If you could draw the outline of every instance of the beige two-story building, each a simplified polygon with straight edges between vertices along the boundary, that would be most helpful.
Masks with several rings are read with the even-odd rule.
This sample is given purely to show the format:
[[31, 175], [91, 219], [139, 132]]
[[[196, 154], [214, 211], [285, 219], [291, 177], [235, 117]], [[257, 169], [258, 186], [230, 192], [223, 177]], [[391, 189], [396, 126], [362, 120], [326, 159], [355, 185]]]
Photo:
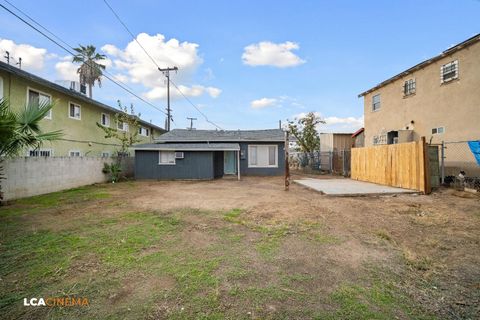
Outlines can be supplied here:
[[428, 142], [434, 143], [476, 140], [480, 140], [480, 33], [463, 42], [450, 48], [439, 55], [424, 61], [360, 94], [364, 99], [365, 137], [365, 146], [403, 142], [419, 140], [423, 135]]

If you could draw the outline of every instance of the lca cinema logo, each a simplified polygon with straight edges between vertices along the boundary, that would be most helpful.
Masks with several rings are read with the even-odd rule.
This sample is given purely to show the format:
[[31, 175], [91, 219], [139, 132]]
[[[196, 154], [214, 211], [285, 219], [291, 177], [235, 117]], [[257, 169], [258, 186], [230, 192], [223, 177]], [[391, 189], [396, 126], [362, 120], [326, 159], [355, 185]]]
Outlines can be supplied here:
[[23, 305], [27, 307], [82, 307], [89, 306], [89, 302], [88, 298], [84, 297], [50, 297], [42, 298], [44, 297], [37, 298], [24, 298]]

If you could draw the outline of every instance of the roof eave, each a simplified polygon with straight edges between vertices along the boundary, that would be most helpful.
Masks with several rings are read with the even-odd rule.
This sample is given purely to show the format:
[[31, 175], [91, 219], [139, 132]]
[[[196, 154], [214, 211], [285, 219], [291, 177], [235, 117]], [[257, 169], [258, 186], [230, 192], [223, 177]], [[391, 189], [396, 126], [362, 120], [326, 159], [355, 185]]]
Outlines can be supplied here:
[[358, 95], [358, 99], [374, 91], [407, 75], [428, 65], [441, 59], [454, 53], [475, 43], [480, 41], [480, 33], [448, 49], [444, 51], [440, 54], [431, 58], [421, 62], [414, 66], [386, 80], [375, 86], [370, 89], [363, 92]]

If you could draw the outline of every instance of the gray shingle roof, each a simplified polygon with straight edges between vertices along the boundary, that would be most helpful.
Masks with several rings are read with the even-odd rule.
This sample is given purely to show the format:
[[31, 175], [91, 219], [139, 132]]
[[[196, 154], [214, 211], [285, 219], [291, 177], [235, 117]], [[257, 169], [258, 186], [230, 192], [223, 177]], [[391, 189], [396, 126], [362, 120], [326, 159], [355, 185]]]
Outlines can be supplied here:
[[[0, 70], [2, 70], [33, 82], [39, 84], [66, 95], [91, 104], [101, 108], [105, 110], [117, 113], [121, 112], [121, 110], [112, 107], [90, 98], [80, 93], [73, 90], [68, 89], [62, 86], [30, 73], [0, 61]], [[141, 119], [138, 119], [139, 123], [153, 128], [160, 131], [164, 131], [166, 130], [156, 125]]]
[[160, 143], [151, 143], [147, 144], [140, 144], [133, 146], [135, 150], [158, 150], [181, 151], [199, 151], [206, 150], [211, 151], [234, 150], [240, 150], [239, 144], [235, 143]]
[[250, 130], [197, 130], [175, 129], [160, 136], [156, 141], [160, 143], [177, 142], [226, 142], [257, 141], [280, 142], [284, 141], [284, 132], [280, 129]]

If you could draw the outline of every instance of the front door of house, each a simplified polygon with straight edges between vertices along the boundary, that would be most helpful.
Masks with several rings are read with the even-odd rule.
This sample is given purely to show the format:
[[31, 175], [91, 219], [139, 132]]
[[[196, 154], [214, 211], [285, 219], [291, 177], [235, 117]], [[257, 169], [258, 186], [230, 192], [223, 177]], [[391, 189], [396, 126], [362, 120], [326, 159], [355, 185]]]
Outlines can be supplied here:
[[224, 174], [236, 174], [236, 166], [235, 155], [235, 151], [224, 151]]

